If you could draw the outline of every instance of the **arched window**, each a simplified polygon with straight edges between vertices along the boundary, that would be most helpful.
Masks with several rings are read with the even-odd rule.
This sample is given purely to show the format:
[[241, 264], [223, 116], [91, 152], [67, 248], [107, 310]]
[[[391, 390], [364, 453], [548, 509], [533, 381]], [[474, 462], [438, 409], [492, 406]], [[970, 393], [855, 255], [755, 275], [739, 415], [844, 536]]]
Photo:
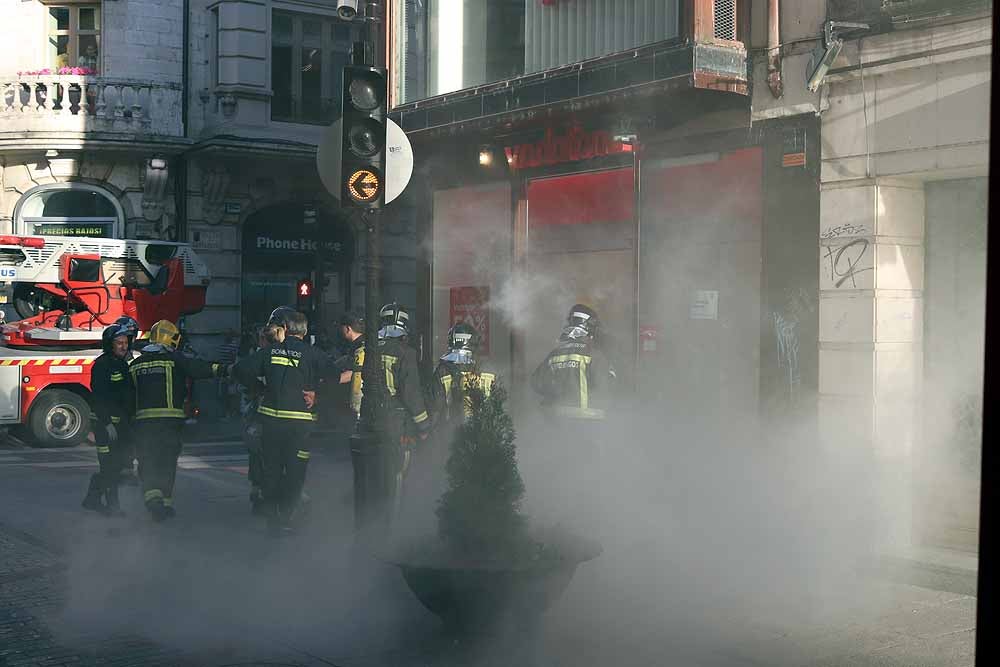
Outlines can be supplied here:
[[118, 201], [109, 193], [95, 186], [79, 183], [61, 183], [36, 187], [24, 194], [15, 209], [15, 233], [25, 235], [60, 236], [79, 236], [113, 238], [120, 238], [124, 229], [124, 213]]

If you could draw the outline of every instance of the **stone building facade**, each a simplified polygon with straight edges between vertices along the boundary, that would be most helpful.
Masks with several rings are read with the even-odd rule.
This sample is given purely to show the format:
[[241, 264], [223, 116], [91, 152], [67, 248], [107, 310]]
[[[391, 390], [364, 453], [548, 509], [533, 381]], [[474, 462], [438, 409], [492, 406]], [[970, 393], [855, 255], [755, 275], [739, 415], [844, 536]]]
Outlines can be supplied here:
[[[991, 43], [990, 2], [835, 2], [817, 1], [781, 4], [781, 70], [784, 94], [776, 99], [768, 87], [766, 58], [756, 65], [753, 104], [754, 121], [806, 114], [819, 117], [821, 142], [819, 248], [819, 431], [840, 442], [861, 443], [873, 449], [899, 482], [890, 499], [900, 517], [895, 543], [976, 550], [977, 544], [982, 388]], [[822, 37], [829, 20], [868, 27], [834, 27], [834, 35], [844, 46], [815, 92], [806, 87], [828, 42]]]
[[[339, 114], [340, 72], [359, 26], [338, 20], [330, 3], [154, 0], [24, 1], [3, 3], [0, 13], [6, 53], [0, 78], [0, 233], [44, 233], [31, 213], [50, 218], [54, 229], [66, 231], [85, 200], [100, 203], [73, 228], [82, 234], [99, 217], [105, 234], [123, 237], [191, 241], [214, 274], [205, 311], [186, 319], [185, 326], [196, 346], [211, 350], [226, 332], [241, 330], [263, 319], [272, 306], [295, 302], [295, 283], [304, 279], [314, 283], [312, 303], [317, 333], [331, 333], [329, 323], [345, 309], [361, 305], [363, 239], [356, 232], [357, 221], [344, 215], [319, 183], [314, 156], [323, 131]], [[386, 257], [385, 297], [413, 303], [413, 227], [403, 216], [386, 221], [385, 232], [392, 254]], [[283, 260], [267, 249], [293, 240], [302, 248]], [[41, 194], [50, 190], [73, 191], [68, 195]]]

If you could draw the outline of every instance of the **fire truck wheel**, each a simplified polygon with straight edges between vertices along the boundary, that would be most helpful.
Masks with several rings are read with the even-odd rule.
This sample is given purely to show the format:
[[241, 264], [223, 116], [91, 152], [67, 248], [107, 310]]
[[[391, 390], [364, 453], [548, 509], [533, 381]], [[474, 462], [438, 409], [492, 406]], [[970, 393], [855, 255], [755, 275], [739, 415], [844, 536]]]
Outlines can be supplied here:
[[78, 444], [85, 439], [89, 428], [90, 408], [86, 400], [73, 392], [59, 389], [48, 389], [36, 399], [29, 412], [28, 425], [35, 444], [45, 447], [66, 447]]

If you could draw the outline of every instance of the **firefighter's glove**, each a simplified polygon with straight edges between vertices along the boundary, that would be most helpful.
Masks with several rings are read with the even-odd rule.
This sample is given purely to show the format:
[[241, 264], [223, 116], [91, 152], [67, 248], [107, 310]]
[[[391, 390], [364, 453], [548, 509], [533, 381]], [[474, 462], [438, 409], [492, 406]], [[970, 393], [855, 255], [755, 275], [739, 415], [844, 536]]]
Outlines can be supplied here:
[[106, 435], [108, 443], [113, 443], [117, 442], [118, 438], [118, 433], [116, 428], [114, 424], [109, 423], [105, 427]]

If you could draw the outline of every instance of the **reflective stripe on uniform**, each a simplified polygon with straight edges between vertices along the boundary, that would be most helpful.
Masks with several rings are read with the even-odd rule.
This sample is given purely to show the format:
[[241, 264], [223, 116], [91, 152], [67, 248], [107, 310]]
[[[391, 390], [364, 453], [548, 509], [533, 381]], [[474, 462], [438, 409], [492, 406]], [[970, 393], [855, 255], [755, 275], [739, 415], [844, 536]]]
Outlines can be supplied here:
[[577, 368], [579, 373], [580, 405], [580, 409], [586, 410], [589, 405], [589, 390], [586, 372], [591, 360], [591, 356], [576, 354], [566, 354], [562, 355], [555, 355], [549, 359], [549, 368], [559, 369]]
[[135, 420], [159, 418], [185, 418], [184, 410], [172, 408], [149, 408], [136, 411]]
[[451, 395], [453, 379], [450, 374], [439, 378], [443, 386], [445, 394], [445, 399], [446, 403], [450, 404], [451, 400]]
[[601, 420], [605, 419], [605, 414], [604, 410], [593, 408], [588, 408], [584, 409], [571, 406], [553, 406], [553, 413], [559, 416], [578, 419]]
[[424, 411], [419, 414], [413, 417], [413, 421], [418, 424], [426, 421], [429, 417], [428, 412]]
[[316, 415], [306, 412], [284, 410], [280, 410], [261, 405], [258, 407], [257, 412], [267, 416], [283, 419], [290, 419], [312, 421], [316, 421]]
[[398, 365], [399, 358], [391, 355], [382, 354], [381, 356], [386, 378], [386, 387], [391, 397], [396, 397], [395, 374], [395, 366]]
[[166, 367], [166, 379], [165, 383], [166, 399], [166, 405], [167, 409], [174, 409], [173, 382], [172, 372], [173, 368], [173, 363], [170, 363], [170, 365]]
[[111, 450], [109, 446], [98, 446], [97, 449], [97, 453], [100, 454], [109, 454]]
[[115, 372], [110, 375], [110, 381], [114, 382], [118, 382], [124, 380], [124, 375], [120, 372]]
[[112, 424], [118, 424], [121, 422], [121, 418], [116, 416], [111, 416], [110, 420]]
[[173, 505], [173, 498], [168, 496], [164, 496], [163, 499], [163, 503], [165, 507], [172, 507]]
[[299, 364], [297, 360], [295, 360], [285, 357], [275, 356], [271, 356], [271, 365], [281, 365], [293, 367], [298, 367]]
[[162, 491], [158, 489], [152, 489], [144, 492], [144, 501], [147, 502], [157, 499], [163, 500], [164, 496]]
[[174, 366], [174, 362], [167, 360], [153, 360], [155, 361], [134, 362], [130, 365], [129, 370], [135, 376], [138, 370], [149, 368], [166, 368]]
[[297, 458], [304, 460], [309, 460], [310, 458], [310, 452], [309, 452], [305, 450], [298, 450], [297, 454]]
[[354, 368], [352, 372], [352, 376], [350, 388], [350, 403], [352, 411], [356, 414], [360, 413], [363, 391], [363, 381], [362, 370], [364, 362], [365, 347], [360, 347], [355, 351], [354, 360]]

